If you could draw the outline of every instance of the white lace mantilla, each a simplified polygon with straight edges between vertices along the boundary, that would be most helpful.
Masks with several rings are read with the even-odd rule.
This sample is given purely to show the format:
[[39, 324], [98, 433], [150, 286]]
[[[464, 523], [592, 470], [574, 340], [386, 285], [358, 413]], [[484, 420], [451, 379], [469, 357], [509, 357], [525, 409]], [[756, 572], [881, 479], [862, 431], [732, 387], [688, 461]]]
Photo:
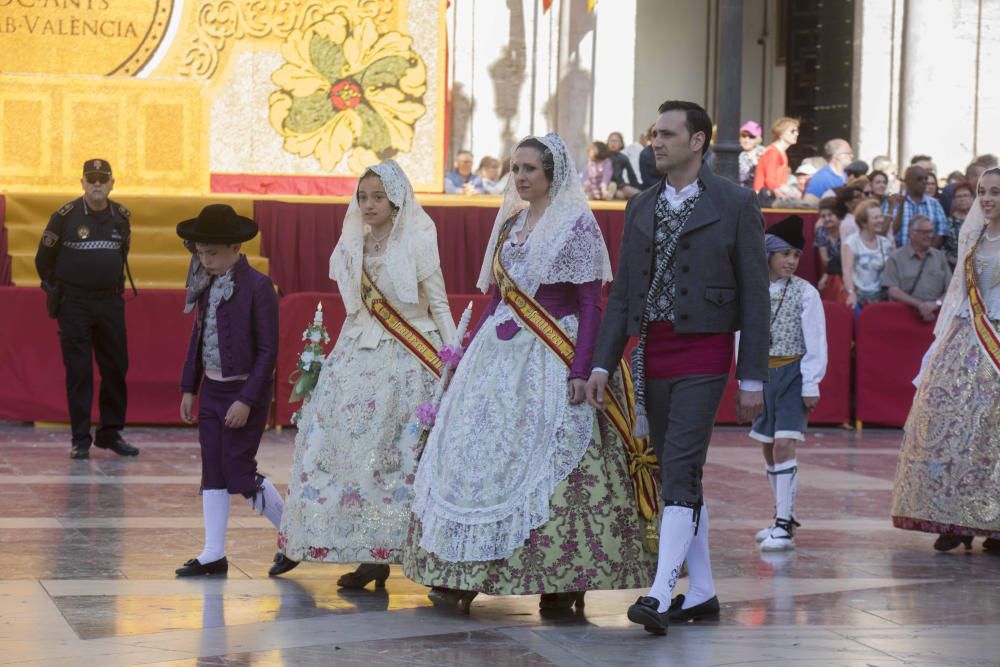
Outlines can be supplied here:
[[[496, 333], [496, 319], [488, 318], [470, 345], [443, 400], [436, 423], [430, 435], [417, 472], [413, 510], [423, 526], [420, 547], [449, 562], [487, 561], [507, 558], [528, 540], [531, 530], [548, 522], [550, 498], [557, 485], [578, 466], [592, 440], [595, 414], [587, 404], [570, 406], [567, 399], [568, 368], [530, 332], [520, 331], [510, 340], [500, 340]], [[575, 339], [579, 325], [575, 314], [560, 319], [561, 326]]]
[[[390, 158], [369, 168], [381, 179], [386, 194], [396, 210], [385, 253], [386, 270], [400, 301], [405, 303], [418, 304], [418, 284], [439, 269], [440, 263], [435, 225], [416, 200], [409, 180], [399, 165]], [[337, 281], [347, 314], [356, 313], [362, 306], [360, 290], [364, 237], [366, 231], [358, 201], [359, 180], [345, 216], [341, 236], [330, 258], [329, 269], [330, 278]]]
[[[520, 286], [527, 292], [528, 285], [563, 283], [583, 284], [597, 280], [608, 282], [613, 278], [610, 261], [604, 240], [582, 188], [579, 175], [562, 139], [555, 132], [537, 139], [552, 153], [554, 166], [547, 207], [531, 233], [532, 240], [525, 267], [526, 279]], [[497, 215], [481, 268], [477, 286], [483, 293], [487, 292], [492, 282], [492, 262], [502, 225], [513, 216], [524, 211], [528, 204], [517, 194], [516, 179], [512, 174], [508, 181], [503, 203]]]

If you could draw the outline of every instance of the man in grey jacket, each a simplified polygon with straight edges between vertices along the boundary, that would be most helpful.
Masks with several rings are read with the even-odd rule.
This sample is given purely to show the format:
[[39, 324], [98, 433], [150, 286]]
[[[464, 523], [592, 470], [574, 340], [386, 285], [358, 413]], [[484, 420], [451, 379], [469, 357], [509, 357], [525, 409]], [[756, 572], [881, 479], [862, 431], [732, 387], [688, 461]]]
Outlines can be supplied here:
[[[712, 135], [712, 122], [702, 107], [690, 102], [668, 101], [660, 105], [653, 147], [660, 184], [629, 200], [618, 266], [598, 340], [587, 396], [590, 403], [601, 410], [609, 369], [615, 370], [630, 336], [640, 339], [632, 357], [636, 399], [636, 436], [648, 434], [660, 465], [663, 503], [658, 568], [651, 591], [629, 608], [628, 617], [653, 634], [666, 634], [668, 623], [718, 615], [719, 603], [714, 591], [708, 548], [708, 514], [703, 499], [701, 478], [717, 409], [724, 392], [734, 351], [734, 332], [741, 331], [737, 369], [741, 387], [736, 400], [739, 421], [751, 421], [763, 408], [762, 387], [767, 375], [770, 304], [762, 216], [754, 193], [715, 175], [703, 161]], [[687, 595], [670, 596], [685, 560], [691, 580]]]

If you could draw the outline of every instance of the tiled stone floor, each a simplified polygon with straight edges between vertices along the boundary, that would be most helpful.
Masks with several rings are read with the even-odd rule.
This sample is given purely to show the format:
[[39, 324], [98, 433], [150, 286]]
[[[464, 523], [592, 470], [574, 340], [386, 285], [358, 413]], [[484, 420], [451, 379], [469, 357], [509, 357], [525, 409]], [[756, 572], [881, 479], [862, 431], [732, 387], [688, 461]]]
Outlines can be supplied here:
[[[971, 552], [934, 553], [931, 536], [892, 529], [887, 514], [900, 433], [867, 429], [862, 435], [834, 429], [813, 431], [800, 451], [799, 548], [794, 554], [760, 554], [752, 536], [770, 518], [773, 504], [756, 447], [748, 443], [742, 429], [718, 429], [710, 453], [705, 485], [712, 512], [711, 543], [723, 618], [716, 623], [672, 627], [668, 638], [654, 638], [626, 621], [623, 613], [638, 591], [590, 593], [584, 611], [556, 618], [539, 616], [536, 598], [477, 598], [469, 618], [431, 608], [422, 587], [407, 581], [395, 567], [386, 591], [340, 591], [334, 580], [350, 567], [304, 564], [281, 580], [265, 576], [276, 544], [273, 529], [241, 502], [234, 502], [227, 548], [231, 566], [228, 579], [176, 580], [172, 570], [201, 550], [198, 443], [192, 429], [129, 429], [128, 437], [143, 453], [130, 461], [96, 449], [90, 462], [68, 459], [68, 432], [0, 424], [0, 663], [24, 665], [359, 665], [479, 666], [594, 665], [789, 665], [793, 666], [1000, 665], [1000, 559], [982, 552], [979, 539]], [[260, 453], [261, 467], [281, 487], [287, 481], [292, 451], [292, 433], [268, 433]]]

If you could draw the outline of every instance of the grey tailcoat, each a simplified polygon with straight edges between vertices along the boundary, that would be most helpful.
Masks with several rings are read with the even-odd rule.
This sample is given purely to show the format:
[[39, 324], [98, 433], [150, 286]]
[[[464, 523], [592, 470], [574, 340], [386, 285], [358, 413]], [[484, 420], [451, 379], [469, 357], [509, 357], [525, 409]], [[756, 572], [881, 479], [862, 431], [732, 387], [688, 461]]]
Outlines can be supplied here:
[[[706, 189], [682, 229], [675, 256], [675, 328], [678, 333], [716, 333], [740, 331], [737, 376], [741, 380], [767, 380], [770, 306], [767, 263], [763, 235], [763, 218], [754, 193], [715, 175], [708, 166], [703, 165], [698, 176]], [[653, 270], [654, 248], [655, 202], [661, 188], [654, 187], [644, 191], [628, 201], [618, 266], [601, 326], [593, 366], [614, 371], [620, 360], [629, 337], [638, 335]]]

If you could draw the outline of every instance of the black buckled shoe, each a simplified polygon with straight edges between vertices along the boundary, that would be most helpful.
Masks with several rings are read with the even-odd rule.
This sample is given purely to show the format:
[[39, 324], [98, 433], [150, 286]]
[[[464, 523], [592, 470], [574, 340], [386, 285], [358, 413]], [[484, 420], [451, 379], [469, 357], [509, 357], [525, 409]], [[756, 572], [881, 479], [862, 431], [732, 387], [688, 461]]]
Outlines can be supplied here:
[[704, 602], [687, 609], [683, 609], [683, 604], [685, 600], [685, 595], [681, 594], [674, 597], [668, 610], [669, 618], [672, 623], [692, 621], [710, 620], [714, 620], [718, 619], [720, 611], [720, 604], [716, 595]]
[[296, 567], [301, 562], [290, 559], [280, 552], [276, 552], [273, 560], [274, 564], [269, 570], [267, 574], [271, 577], [278, 576], [288, 572]]
[[221, 559], [203, 564], [195, 558], [191, 559], [185, 563], [183, 567], [176, 569], [175, 573], [177, 577], [185, 577], [209, 575], [225, 575], [228, 571], [228, 562], [226, 557], [222, 557]]
[[669, 612], [658, 612], [659, 602], [656, 598], [647, 596], [639, 597], [636, 603], [629, 607], [627, 614], [628, 619], [634, 623], [642, 625], [646, 631], [652, 634], [663, 636], [667, 635], [670, 616]]
[[69, 455], [71, 459], [78, 460], [84, 460], [89, 459], [89, 447], [84, 446], [80, 445], [72, 445]]
[[103, 449], [107, 449], [112, 451], [120, 456], [137, 456], [139, 453], [139, 449], [131, 445], [123, 439], [120, 435], [116, 435], [115, 440], [102, 442], [98, 440], [94, 444], [95, 446]]

